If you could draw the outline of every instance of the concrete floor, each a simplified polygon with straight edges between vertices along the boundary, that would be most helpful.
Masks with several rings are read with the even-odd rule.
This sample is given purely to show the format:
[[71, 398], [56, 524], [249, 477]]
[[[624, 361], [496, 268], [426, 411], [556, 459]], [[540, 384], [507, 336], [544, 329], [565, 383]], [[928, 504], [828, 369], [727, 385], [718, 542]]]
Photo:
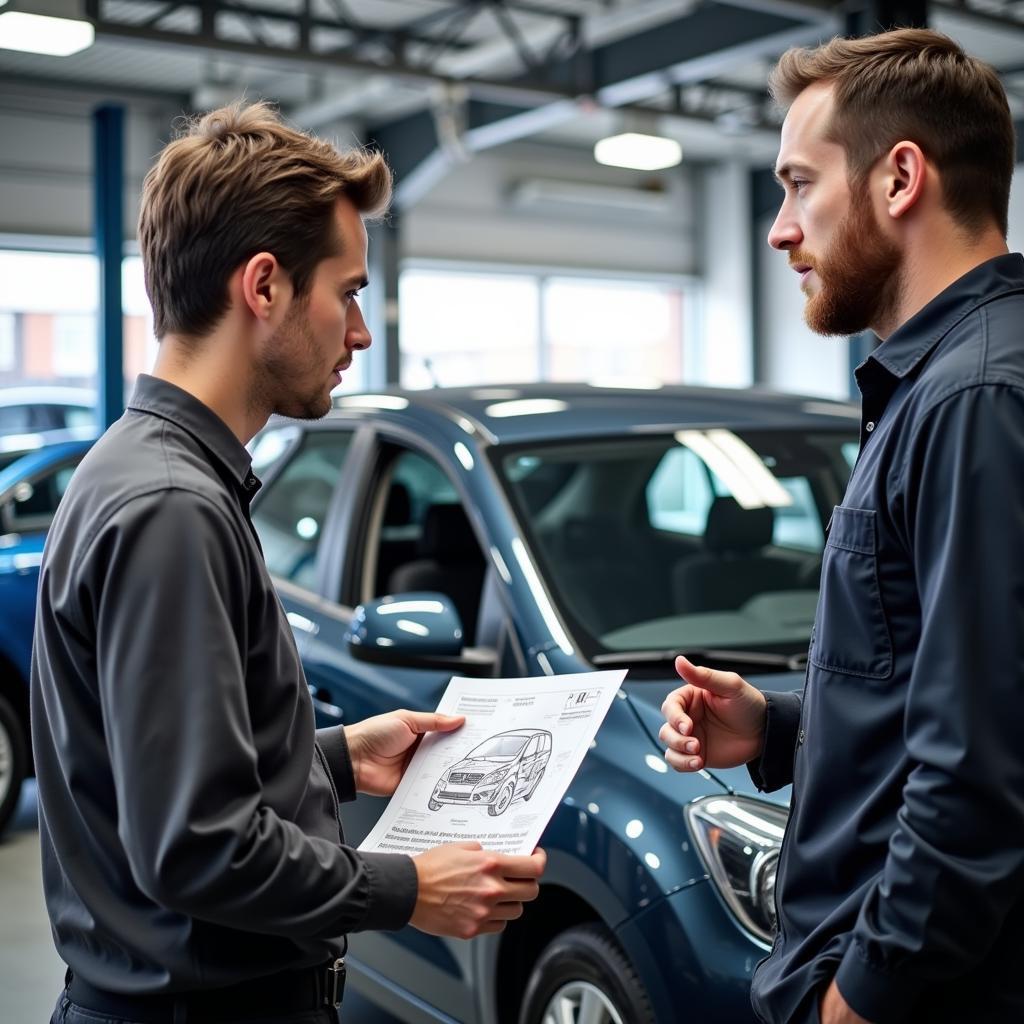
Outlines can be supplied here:
[[[30, 781], [23, 791], [18, 811], [0, 845], [0, 1024], [47, 1024], [63, 985], [64, 966], [55, 952], [42, 897], [36, 812], [35, 782]], [[375, 1007], [349, 988], [340, 1020], [361, 1024], [402, 1024], [396, 1019]]]

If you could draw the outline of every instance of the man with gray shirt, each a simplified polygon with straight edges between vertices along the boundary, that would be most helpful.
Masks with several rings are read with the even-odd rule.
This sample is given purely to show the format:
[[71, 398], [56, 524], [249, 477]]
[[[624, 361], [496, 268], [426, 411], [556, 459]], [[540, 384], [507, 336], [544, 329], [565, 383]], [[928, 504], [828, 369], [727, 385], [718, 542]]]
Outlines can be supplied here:
[[43, 560], [32, 670], [32, 713], [46, 900], [59, 953], [70, 967], [54, 1022], [331, 1021], [342, 989], [344, 935], [352, 930], [414, 928], [462, 938], [501, 930], [537, 893], [545, 855], [499, 856], [469, 844], [440, 847], [415, 857], [359, 852], [345, 845], [338, 805], [359, 791], [390, 796], [421, 734], [458, 728], [462, 719], [403, 711], [316, 733], [302, 666], [248, 514], [258, 486], [245, 445], [273, 413], [309, 419], [326, 415], [341, 374], [371, 342], [355, 296], [367, 281], [364, 218], [387, 207], [391, 175], [380, 155], [346, 152], [285, 126], [266, 106], [213, 111], [168, 145], [146, 179], [138, 233], [160, 351], [153, 376], [142, 376], [126, 412], [88, 454], [73, 478], [52, 526]]

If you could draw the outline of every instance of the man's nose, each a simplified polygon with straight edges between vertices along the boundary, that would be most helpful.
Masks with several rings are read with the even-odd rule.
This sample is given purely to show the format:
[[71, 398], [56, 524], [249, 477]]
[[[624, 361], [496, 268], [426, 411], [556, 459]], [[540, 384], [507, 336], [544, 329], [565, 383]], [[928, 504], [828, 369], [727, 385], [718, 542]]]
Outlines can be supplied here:
[[346, 336], [346, 346], [352, 350], [362, 350], [368, 348], [372, 342], [371, 334], [365, 322], [361, 309], [357, 300], [353, 299], [348, 312]]
[[797, 247], [801, 244], [803, 236], [796, 219], [790, 215], [785, 202], [783, 204], [768, 234], [768, 243], [772, 248], [783, 251]]

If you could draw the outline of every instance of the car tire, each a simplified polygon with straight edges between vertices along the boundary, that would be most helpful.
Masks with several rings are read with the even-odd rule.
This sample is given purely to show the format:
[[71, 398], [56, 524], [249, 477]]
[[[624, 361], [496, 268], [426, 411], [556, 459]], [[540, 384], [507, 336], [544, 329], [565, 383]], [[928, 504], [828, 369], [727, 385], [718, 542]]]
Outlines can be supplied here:
[[515, 792], [515, 781], [513, 780], [503, 786], [494, 802], [489, 804], [487, 809], [490, 816], [498, 816], [504, 813], [514, 800]]
[[28, 772], [28, 746], [21, 721], [13, 707], [5, 697], [0, 696], [0, 834], [2, 834], [17, 807], [23, 782]]
[[588, 1007], [587, 1019], [595, 1024], [655, 1024], [655, 1017], [646, 992], [633, 966], [607, 929], [597, 923], [572, 927], [556, 936], [542, 952], [530, 975], [517, 1024], [541, 1024], [545, 1021], [574, 1022], [579, 1021], [581, 1006], [586, 999]]

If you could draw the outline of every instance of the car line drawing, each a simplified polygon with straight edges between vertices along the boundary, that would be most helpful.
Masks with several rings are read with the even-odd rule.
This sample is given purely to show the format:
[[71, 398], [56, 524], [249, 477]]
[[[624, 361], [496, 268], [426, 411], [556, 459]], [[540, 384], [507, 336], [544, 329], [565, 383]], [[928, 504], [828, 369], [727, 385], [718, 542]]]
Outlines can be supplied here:
[[537, 789], [551, 756], [551, 734], [548, 730], [524, 728], [498, 733], [486, 739], [450, 768], [438, 779], [428, 803], [430, 810], [437, 811], [445, 804], [454, 804], [486, 806], [490, 816], [502, 815], [517, 799], [529, 800]]

